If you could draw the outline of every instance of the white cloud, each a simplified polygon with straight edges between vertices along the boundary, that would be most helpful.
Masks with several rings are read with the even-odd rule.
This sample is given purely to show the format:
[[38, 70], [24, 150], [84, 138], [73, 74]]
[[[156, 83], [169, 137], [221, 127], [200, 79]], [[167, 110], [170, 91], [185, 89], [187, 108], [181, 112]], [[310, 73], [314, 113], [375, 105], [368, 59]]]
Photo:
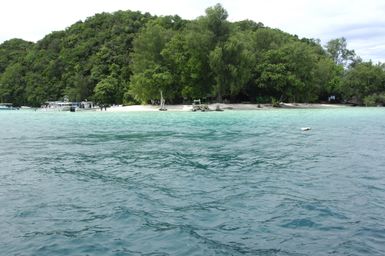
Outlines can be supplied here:
[[109, 1], [101, 0], [68, 0], [64, 1], [40, 0], [3, 0], [0, 12], [0, 42], [16, 37], [32, 41], [37, 41], [52, 31], [64, 29], [79, 20], [83, 20], [99, 12], [111, 12], [119, 10], [138, 10], [158, 15], [172, 15], [177, 14], [186, 19], [193, 19], [203, 14], [206, 8], [220, 2], [229, 13], [230, 21], [249, 19], [263, 23], [267, 26], [277, 28], [292, 34], [296, 34], [300, 37], [317, 38], [324, 43], [331, 39], [344, 36], [348, 41], [348, 47], [356, 49], [357, 54], [366, 59], [385, 61], [385, 55], [382, 51], [385, 40], [383, 33], [385, 25], [385, 2], [381, 0], [293, 0], [289, 1], [285, 0], [202, 0], [113, 0]]

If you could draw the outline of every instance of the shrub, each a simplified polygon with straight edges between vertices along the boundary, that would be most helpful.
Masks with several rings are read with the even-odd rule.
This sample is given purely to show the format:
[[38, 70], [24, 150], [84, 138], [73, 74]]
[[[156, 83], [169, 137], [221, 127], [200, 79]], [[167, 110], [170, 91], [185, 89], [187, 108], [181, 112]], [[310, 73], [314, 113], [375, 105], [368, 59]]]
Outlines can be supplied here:
[[365, 97], [363, 101], [366, 106], [384, 106], [385, 104], [385, 92], [382, 93], [377, 94], [373, 94]]

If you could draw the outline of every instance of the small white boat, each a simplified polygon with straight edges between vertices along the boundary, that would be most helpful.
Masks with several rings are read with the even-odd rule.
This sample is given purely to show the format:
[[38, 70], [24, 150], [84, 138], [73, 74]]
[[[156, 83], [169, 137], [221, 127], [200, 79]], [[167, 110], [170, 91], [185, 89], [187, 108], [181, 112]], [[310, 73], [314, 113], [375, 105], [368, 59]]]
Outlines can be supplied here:
[[98, 109], [94, 104], [92, 101], [73, 102], [67, 101], [47, 101], [41, 106], [40, 110], [47, 111], [69, 111], [73, 112], [82, 111], [87, 111], [92, 110], [94, 111]]
[[303, 131], [307, 131], [311, 130], [311, 127], [304, 127], [300, 129]]
[[71, 109], [71, 107], [76, 107], [72, 102], [64, 101], [47, 101], [42, 105], [40, 109], [44, 111], [70, 111]]

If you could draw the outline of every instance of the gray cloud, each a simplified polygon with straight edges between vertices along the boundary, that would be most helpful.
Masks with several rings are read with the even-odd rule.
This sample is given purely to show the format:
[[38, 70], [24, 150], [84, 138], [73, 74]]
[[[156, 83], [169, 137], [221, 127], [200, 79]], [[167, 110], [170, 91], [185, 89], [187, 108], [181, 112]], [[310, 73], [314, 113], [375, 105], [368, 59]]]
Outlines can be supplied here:
[[376, 39], [383, 38], [385, 34], [385, 24], [377, 23], [367, 23], [365, 24], [351, 24], [344, 26], [338, 28], [333, 31], [333, 34], [340, 34], [340, 35], [350, 39], [351, 40], [359, 40], [366, 39], [364, 40], [372, 39]]
[[380, 22], [370, 21], [372, 22], [351, 23], [335, 26], [331, 26], [326, 28], [322, 33], [324, 36], [323, 41], [326, 43], [328, 40], [341, 37], [345, 37], [347, 40], [349, 49], [354, 49], [359, 56], [365, 60], [372, 60], [375, 62], [382, 61], [380, 62], [385, 62], [385, 22], [379, 21]]

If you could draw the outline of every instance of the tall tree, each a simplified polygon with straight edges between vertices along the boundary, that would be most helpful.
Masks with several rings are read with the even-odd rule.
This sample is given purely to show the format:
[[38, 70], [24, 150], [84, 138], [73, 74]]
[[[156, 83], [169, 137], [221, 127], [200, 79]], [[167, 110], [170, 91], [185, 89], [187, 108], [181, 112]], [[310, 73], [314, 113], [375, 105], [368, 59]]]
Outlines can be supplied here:
[[323, 101], [328, 100], [328, 97], [333, 95], [339, 99], [341, 98], [342, 91], [341, 88], [341, 82], [344, 71], [343, 67], [340, 65], [336, 65], [332, 59], [328, 56], [320, 56], [316, 66], [314, 73], [314, 83], [319, 99]]
[[93, 99], [99, 104], [113, 104], [117, 102], [116, 100], [116, 96], [117, 92], [119, 89], [119, 81], [115, 78], [111, 76], [110, 76], [106, 78], [105, 78], [99, 82], [96, 86], [94, 90], [94, 94]]
[[228, 96], [237, 95], [242, 90], [252, 77], [252, 73], [255, 63], [255, 59], [252, 52], [246, 46], [246, 42], [243, 42], [238, 39], [243, 37], [239, 34], [235, 34], [225, 42], [223, 44], [219, 44], [209, 55], [211, 69], [214, 75], [215, 81], [214, 91], [217, 96], [217, 101], [221, 102], [223, 96], [227, 95]]
[[354, 51], [355, 50], [351, 50], [347, 49], [347, 43], [346, 38], [342, 37], [340, 38], [334, 39], [329, 41], [326, 45], [326, 49], [336, 64], [341, 65], [345, 67], [351, 62], [355, 59], [356, 55]]
[[160, 91], [162, 91], [166, 99], [173, 99], [177, 93], [178, 90], [173, 82], [173, 77], [168, 69], [166, 60], [162, 54], [162, 52], [166, 45], [171, 39], [174, 33], [173, 30], [165, 28], [158, 23], [158, 21], [163, 21], [162, 19], [149, 22], [144, 30], [140, 32], [133, 42], [132, 65], [133, 76], [131, 78], [129, 89], [130, 94], [137, 100], [141, 102], [147, 102], [150, 100], [160, 98]]
[[214, 46], [213, 40], [214, 34], [206, 28], [201, 19], [198, 19], [187, 24], [185, 29], [182, 32], [175, 35], [162, 52], [162, 54], [167, 60], [168, 66], [174, 77], [176, 83], [181, 86], [181, 96], [186, 99], [189, 98], [204, 98], [212, 93], [212, 86], [213, 82], [212, 75], [209, 64], [209, 55]]

